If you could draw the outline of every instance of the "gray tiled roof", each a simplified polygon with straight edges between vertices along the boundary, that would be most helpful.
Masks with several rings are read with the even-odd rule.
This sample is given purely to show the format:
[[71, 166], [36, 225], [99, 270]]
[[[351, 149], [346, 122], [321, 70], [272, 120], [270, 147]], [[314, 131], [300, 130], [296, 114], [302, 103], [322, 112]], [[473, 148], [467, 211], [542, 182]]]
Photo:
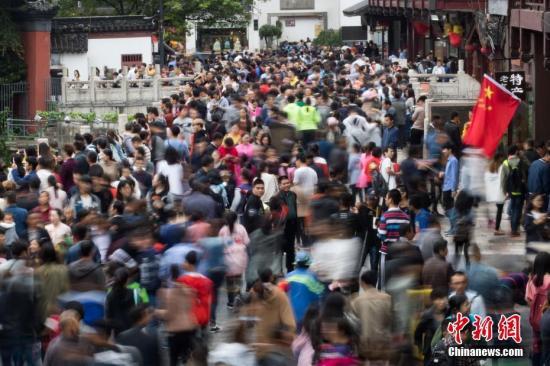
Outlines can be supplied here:
[[116, 32], [138, 32], [147, 31], [151, 32], [155, 30], [156, 26], [151, 18], [140, 16], [98, 16], [96, 17], [77, 17], [55, 18], [52, 21], [51, 39], [52, 53], [82, 53], [87, 52], [88, 44], [88, 34], [93, 33]]

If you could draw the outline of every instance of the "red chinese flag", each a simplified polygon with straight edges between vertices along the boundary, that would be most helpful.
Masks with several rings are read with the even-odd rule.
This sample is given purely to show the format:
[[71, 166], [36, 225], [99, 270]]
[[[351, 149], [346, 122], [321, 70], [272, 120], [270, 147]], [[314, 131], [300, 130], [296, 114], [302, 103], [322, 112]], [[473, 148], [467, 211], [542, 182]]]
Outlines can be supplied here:
[[520, 103], [520, 99], [490, 77], [484, 74], [484, 77], [477, 103], [474, 107], [471, 124], [464, 138], [464, 144], [475, 147], [482, 148], [489, 158], [493, 155], [515, 112]]

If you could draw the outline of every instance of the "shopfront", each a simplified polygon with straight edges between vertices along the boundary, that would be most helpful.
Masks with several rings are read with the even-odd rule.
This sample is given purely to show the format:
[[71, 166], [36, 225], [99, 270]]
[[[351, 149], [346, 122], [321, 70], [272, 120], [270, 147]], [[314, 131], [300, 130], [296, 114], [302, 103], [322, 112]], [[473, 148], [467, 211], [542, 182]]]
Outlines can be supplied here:
[[233, 50], [240, 51], [248, 46], [246, 28], [197, 28], [196, 50], [203, 52], [209, 52], [214, 51], [216, 52]]

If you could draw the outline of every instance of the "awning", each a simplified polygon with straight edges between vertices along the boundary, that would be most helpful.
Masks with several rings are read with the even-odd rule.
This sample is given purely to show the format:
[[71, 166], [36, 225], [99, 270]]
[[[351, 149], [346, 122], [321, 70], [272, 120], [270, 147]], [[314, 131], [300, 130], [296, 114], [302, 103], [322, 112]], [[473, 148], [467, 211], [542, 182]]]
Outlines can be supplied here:
[[350, 7], [343, 10], [344, 15], [349, 17], [362, 15], [368, 7], [369, 5], [369, 0], [364, 0]]

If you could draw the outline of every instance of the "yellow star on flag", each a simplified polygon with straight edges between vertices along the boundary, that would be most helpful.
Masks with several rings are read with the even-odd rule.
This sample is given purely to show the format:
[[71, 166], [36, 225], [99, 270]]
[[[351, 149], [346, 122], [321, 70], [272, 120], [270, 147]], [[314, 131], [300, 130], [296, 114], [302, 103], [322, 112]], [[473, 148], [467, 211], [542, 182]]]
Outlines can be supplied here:
[[485, 97], [489, 99], [491, 99], [493, 94], [495, 93], [491, 90], [491, 88], [490, 87], [486, 87], [484, 91], [485, 91]]

